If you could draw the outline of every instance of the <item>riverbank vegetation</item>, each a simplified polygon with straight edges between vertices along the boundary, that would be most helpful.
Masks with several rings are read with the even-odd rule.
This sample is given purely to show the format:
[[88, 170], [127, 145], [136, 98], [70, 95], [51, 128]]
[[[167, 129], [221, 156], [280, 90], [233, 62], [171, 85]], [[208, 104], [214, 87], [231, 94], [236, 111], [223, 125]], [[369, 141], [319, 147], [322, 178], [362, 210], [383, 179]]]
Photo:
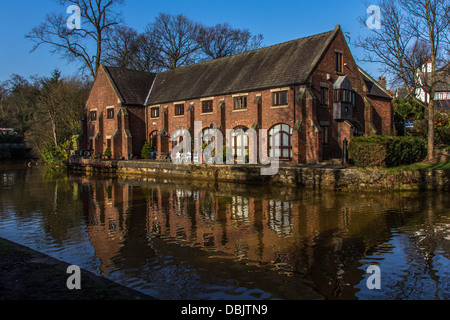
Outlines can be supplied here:
[[248, 29], [237, 29], [226, 23], [209, 26], [189, 18], [181, 14], [169, 14], [161, 13], [147, 23], [144, 32], [139, 32], [125, 24], [120, 9], [125, 1], [117, 0], [102, 2], [96, 1], [63, 0], [59, 2], [65, 11], [70, 4], [79, 7], [84, 20], [82, 29], [67, 30], [67, 18], [55, 13], [49, 13], [44, 20], [24, 36], [34, 43], [33, 51], [45, 47], [70, 63], [79, 65], [81, 76], [71, 77], [63, 77], [57, 69], [49, 76], [37, 76], [27, 79], [19, 75], [12, 75], [10, 79], [0, 83], [0, 127], [14, 128], [18, 132], [24, 133], [25, 142], [32, 147], [36, 157], [51, 166], [63, 164], [67, 158], [71, 145], [81, 133], [81, 120], [89, 91], [100, 64], [141, 71], [159, 72], [256, 49], [262, 46], [263, 36], [259, 34], [253, 35]]
[[396, 167], [404, 165], [408, 165], [421, 162], [426, 158], [427, 153], [427, 149], [425, 140], [415, 137], [376, 136], [371, 136], [369, 137], [358, 137], [351, 140], [348, 148], [350, 156], [355, 165], [359, 167]]
[[81, 131], [81, 119], [84, 113], [84, 106], [92, 83], [83, 78], [71, 77], [63, 78], [58, 70], [54, 70], [50, 76], [37, 77], [26, 79], [18, 75], [13, 75], [10, 80], [2, 83], [2, 102], [0, 112], [0, 127], [14, 128], [22, 136], [23, 140], [33, 151], [33, 156], [52, 166], [63, 165], [68, 158], [70, 150], [75, 150], [77, 139]]
[[425, 164], [427, 163], [418, 164], [414, 164], [405, 166], [401, 166], [392, 168], [386, 168], [386, 170], [391, 171], [418, 171], [439, 170], [450, 170], [450, 161], [446, 162], [437, 163], [433, 163]]

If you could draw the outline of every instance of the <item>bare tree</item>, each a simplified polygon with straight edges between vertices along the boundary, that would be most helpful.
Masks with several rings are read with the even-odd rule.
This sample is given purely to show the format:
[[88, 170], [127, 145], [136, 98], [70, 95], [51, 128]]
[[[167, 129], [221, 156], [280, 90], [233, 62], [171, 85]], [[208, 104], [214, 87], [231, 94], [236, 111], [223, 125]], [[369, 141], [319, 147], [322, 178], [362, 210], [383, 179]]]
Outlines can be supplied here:
[[69, 29], [67, 25], [68, 17], [61, 14], [48, 14], [44, 22], [30, 31], [26, 36], [35, 43], [33, 50], [34, 51], [42, 45], [50, 45], [52, 53], [60, 55], [70, 62], [80, 62], [84, 70], [86, 68], [94, 79], [98, 69], [102, 61], [104, 45], [108, 40], [106, 37], [108, 30], [121, 23], [120, 14], [115, 10], [123, 4], [123, 0], [59, 0], [61, 5], [67, 7], [71, 5], [79, 7], [82, 19], [80, 28]]
[[158, 53], [158, 62], [161, 68], [166, 69], [174, 69], [183, 66], [189, 65], [197, 62], [199, 50], [199, 46], [196, 40], [196, 37], [199, 31], [200, 25], [181, 14], [175, 15], [161, 13], [156, 17], [155, 21], [147, 26], [147, 34], [152, 34], [156, 42]]
[[139, 34], [135, 29], [125, 26], [118, 26], [110, 33], [109, 40], [106, 46], [105, 63], [115, 67], [125, 68], [140, 71], [154, 72], [158, 70], [158, 52], [156, 42], [152, 33], [147, 33]]
[[136, 40], [138, 36], [138, 32], [134, 29], [126, 26], [117, 26], [110, 32], [109, 36], [109, 40], [105, 47], [105, 56], [104, 60], [107, 64], [115, 67], [126, 68], [130, 66], [132, 62], [134, 54], [137, 49]]
[[211, 27], [202, 26], [199, 30], [199, 33], [197, 37], [197, 41], [203, 54], [205, 55], [207, 59], [215, 59], [241, 53], [260, 48], [264, 37], [262, 34], [252, 35], [248, 29], [233, 29], [228, 23], [224, 23]]
[[[428, 160], [432, 161], [434, 157], [434, 115], [435, 109], [434, 100], [436, 88], [438, 81], [436, 74], [439, 58], [448, 49], [449, 5], [448, 0], [381, 0], [379, 6], [382, 19], [380, 29], [373, 29], [367, 37], [358, 39], [357, 46], [363, 48], [366, 53], [365, 61], [380, 63], [383, 72], [390, 75], [394, 79], [400, 80], [411, 97], [418, 103], [426, 109], [428, 122]], [[421, 91], [427, 99], [420, 99], [419, 95]], [[361, 22], [366, 23], [365, 18]]]

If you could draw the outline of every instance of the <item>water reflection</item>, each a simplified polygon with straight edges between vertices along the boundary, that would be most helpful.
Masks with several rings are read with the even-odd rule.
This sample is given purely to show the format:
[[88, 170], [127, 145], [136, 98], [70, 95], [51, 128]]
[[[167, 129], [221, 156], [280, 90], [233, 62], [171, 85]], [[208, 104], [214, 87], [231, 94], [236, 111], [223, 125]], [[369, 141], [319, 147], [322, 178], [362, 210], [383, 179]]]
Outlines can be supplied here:
[[[29, 170], [0, 171], [1, 190], [0, 201], [0, 236], [23, 243], [72, 263], [76, 263], [97, 273], [162, 299], [305, 299], [322, 297], [332, 299], [450, 299], [450, 226], [449, 201], [445, 194], [394, 193], [390, 194], [347, 194], [325, 193], [303, 190], [183, 181], [99, 178]], [[367, 290], [365, 269], [373, 263], [382, 268], [382, 290]]]

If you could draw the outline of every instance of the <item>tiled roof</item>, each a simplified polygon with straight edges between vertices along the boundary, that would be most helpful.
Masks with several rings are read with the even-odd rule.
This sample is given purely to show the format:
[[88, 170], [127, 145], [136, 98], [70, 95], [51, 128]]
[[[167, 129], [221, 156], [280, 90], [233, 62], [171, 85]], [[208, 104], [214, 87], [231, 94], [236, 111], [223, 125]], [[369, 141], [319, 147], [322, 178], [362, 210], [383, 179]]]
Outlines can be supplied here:
[[155, 78], [156, 74], [113, 67], [104, 66], [104, 68], [114, 85], [124, 104], [131, 105], [144, 105], [150, 88]]
[[[196, 99], [207, 97], [296, 85], [307, 83], [311, 74], [333, 39], [340, 30], [338, 25], [334, 30], [316, 35], [295, 40], [231, 56], [204, 62], [156, 74], [113, 67], [103, 66], [116, 89], [124, 104], [133, 105], [152, 105], [170, 102]], [[370, 95], [386, 98], [392, 98], [385, 89], [362, 70], [360, 70]]]
[[151, 105], [174, 101], [186, 100], [248, 91], [306, 83], [311, 73], [332, 39], [340, 29], [336, 27], [333, 31], [291, 41], [227, 57], [196, 64], [164, 72], [157, 75], [146, 105]]
[[361, 74], [368, 90], [367, 95], [371, 96], [388, 99], [392, 99], [393, 97], [390, 93], [389, 91], [382, 87], [380, 83], [379, 83], [375, 80], [363, 70], [359, 68]]

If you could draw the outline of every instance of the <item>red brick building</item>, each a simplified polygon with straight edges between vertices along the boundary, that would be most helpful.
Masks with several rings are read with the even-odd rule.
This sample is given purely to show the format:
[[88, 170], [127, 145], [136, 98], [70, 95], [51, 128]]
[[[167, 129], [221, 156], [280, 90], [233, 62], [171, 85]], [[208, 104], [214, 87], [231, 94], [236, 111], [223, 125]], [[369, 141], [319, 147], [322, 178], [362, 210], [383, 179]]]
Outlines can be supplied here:
[[[130, 153], [138, 155], [146, 138], [162, 155], [171, 152], [173, 146], [172, 135], [176, 130], [187, 129], [194, 138], [194, 123], [201, 121], [205, 130], [218, 128], [224, 135], [227, 129], [267, 129], [268, 153], [290, 163], [314, 163], [342, 157], [344, 139], [349, 140], [356, 135], [390, 134], [393, 128], [392, 97], [385, 88], [357, 66], [340, 27], [336, 26], [332, 31], [232, 56], [196, 64], [157, 74], [147, 74], [104, 67], [99, 72], [87, 105], [87, 129], [92, 149], [99, 154], [109, 145], [114, 149], [113, 157], [125, 157]], [[248, 138], [242, 136], [233, 140], [234, 153], [239, 154], [240, 147], [248, 147]], [[96, 108], [98, 115], [104, 113], [107, 118], [94, 120], [89, 116]], [[108, 123], [108, 111], [114, 105], [116, 119]], [[132, 90], [134, 99], [126, 98]], [[146, 86], [148, 91], [143, 99]]]
[[101, 66], [90, 93], [86, 106], [86, 120], [84, 124], [84, 129], [82, 143], [82, 148], [94, 151], [95, 155], [102, 155], [109, 146], [113, 158], [126, 158], [133, 154], [139, 154], [145, 142], [146, 136], [146, 124], [145, 117], [146, 113], [144, 105], [149, 90], [155, 78], [154, 74], [123, 69]]

